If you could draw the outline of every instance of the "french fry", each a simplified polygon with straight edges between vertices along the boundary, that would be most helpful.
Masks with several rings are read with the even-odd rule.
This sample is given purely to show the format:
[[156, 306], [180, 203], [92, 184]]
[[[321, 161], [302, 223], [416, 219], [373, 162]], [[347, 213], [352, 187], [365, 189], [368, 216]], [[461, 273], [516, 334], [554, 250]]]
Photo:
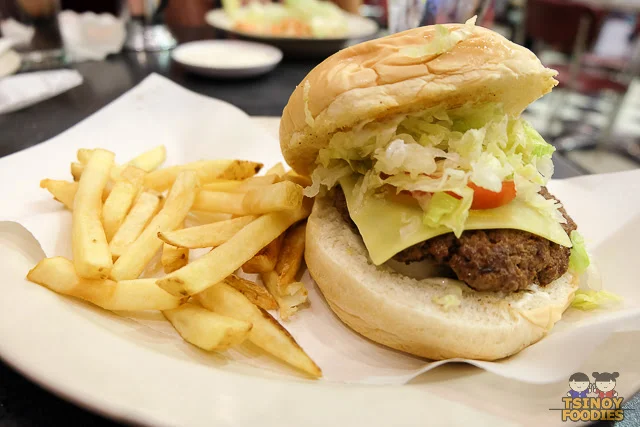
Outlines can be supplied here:
[[225, 170], [222, 174], [217, 177], [218, 179], [239, 180], [243, 180], [252, 177], [258, 173], [262, 168], [264, 164], [256, 162], [241, 160], [234, 160]]
[[278, 175], [273, 175], [257, 176], [251, 177], [243, 180], [239, 186], [236, 190], [236, 192], [245, 192], [249, 190], [254, 188], [258, 188], [267, 185], [274, 184], [278, 179]]
[[248, 261], [242, 265], [242, 270], [246, 273], [252, 274], [265, 272], [274, 270], [282, 245], [284, 234], [281, 234], [266, 246], [263, 248], [254, 256]]
[[191, 211], [187, 217], [185, 221], [186, 226], [190, 227], [213, 223], [227, 220], [233, 218], [233, 214], [215, 212], [195, 211]]
[[255, 214], [259, 214], [297, 208], [301, 205], [303, 198], [303, 188], [300, 186], [290, 181], [283, 181], [274, 184], [252, 189], [247, 192], [242, 203], [245, 212]]
[[285, 173], [285, 169], [282, 163], [278, 161], [278, 163], [271, 167], [266, 173], [266, 175], [275, 175], [279, 177], [282, 177]]
[[[74, 181], [79, 181], [80, 177], [81, 177], [86, 165], [81, 163], [75, 162], [71, 162], [71, 173]], [[124, 168], [121, 166], [113, 165], [109, 173], [109, 178], [114, 181], [118, 181]], [[91, 150], [92, 154], [95, 150]]]
[[120, 257], [124, 251], [131, 243], [135, 241], [160, 208], [160, 199], [156, 196], [148, 192], [142, 192], [138, 198], [113, 237], [109, 244], [109, 248], [114, 259]]
[[115, 263], [111, 272], [111, 277], [115, 280], [135, 279], [141, 274], [147, 264], [162, 245], [162, 241], [156, 236], [159, 231], [172, 230], [182, 224], [194, 201], [197, 193], [198, 181], [195, 171], [182, 171], [176, 179], [160, 212], [155, 216], [136, 240], [129, 245]]
[[[69, 210], [73, 210], [73, 203], [78, 186], [77, 182], [61, 180], [42, 179], [39, 186], [48, 190], [53, 195], [54, 199], [64, 204]], [[102, 194], [102, 200], [105, 201], [111, 192], [112, 187], [108, 182]]]
[[290, 170], [284, 175], [283, 179], [291, 181], [296, 183], [304, 188], [312, 185], [312, 181], [310, 177], [301, 175], [292, 170]]
[[110, 193], [103, 205], [102, 216], [102, 220], [107, 240], [109, 243], [122, 224], [134, 201], [142, 188], [145, 172], [137, 167], [127, 166], [122, 172], [121, 179], [114, 184]]
[[238, 193], [215, 192], [203, 190], [199, 192], [194, 203], [193, 208], [195, 210], [228, 213], [236, 215], [244, 216], [249, 214], [243, 207], [244, 194]]
[[248, 189], [245, 195], [239, 192], [221, 192], [204, 190], [200, 191], [194, 203], [193, 209], [200, 211], [219, 212], [242, 216], [256, 214], [261, 214], [283, 210], [296, 208], [303, 202], [302, 187], [290, 181], [285, 181], [274, 184], [257, 186]]
[[317, 378], [322, 376], [322, 371], [304, 351], [295, 340], [270, 314], [251, 303], [243, 294], [224, 283], [218, 283], [195, 296], [195, 300], [208, 309], [217, 313], [252, 323], [253, 327], [249, 334], [249, 340], [259, 347], [280, 359], [306, 373], [312, 377]]
[[265, 310], [274, 310], [278, 308], [278, 304], [271, 294], [268, 291], [265, 287], [256, 283], [237, 276], [233, 274], [224, 279], [224, 283], [239, 291], [250, 301], [257, 306]]
[[203, 190], [220, 192], [243, 193], [250, 189], [275, 183], [278, 179], [278, 175], [266, 175], [264, 176], [254, 176], [241, 181], [235, 180], [216, 180], [203, 186]]
[[174, 295], [193, 295], [221, 281], [243, 265], [265, 246], [281, 234], [293, 224], [307, 217], [310, 213], [312, 201], [308, 199], [297, 209], [271, 213], [258, 218], [243, 228], [230, 239], [197, 260], [159, 280], [158, 285]]
[[300, 305], [305, 304], [308, 300], [308, 291], [302, 282], [293, 282], [288, 285], [285, 293], [279, 291], [278, 272], [272, 271], [261, 274], [261, 278], [266, 287], [277, 302], [279, 309], [279, 313], [282, 320], [287, 320], [298, 311]]
[[80, 178], [84, 169], [85, 165], [80, 163], [74, 162], [73, 163], [72, 161], [70, 170], [74, 181], [78, 182]]
[[144, 186], [148, 188], [161, 192], [171, 187], [177, 176], [181, 171], [190, 170], [195, 171], [199, 180], [200, 184], [207, 184], [217, 179], [240, 180], [253, 176], [261, 169], [262, 164], [248, 161], [232, 160], [203, 160], [195, 162], [156, 170], [146, 175]]
[[40, 187], [48, 190], [53, 195], [54, 199], [64, 204], [69, 210], [73, 210], [73, 205], [78, 186], [78, 182], [73, 182], [58, 180], [44, 179], [40, 181]]
[[156, 286], [155, 279], [142, 279], [116, 282], [108, 279], [98, 280], [81, 278], [77, 275], [72, 262], [62, 257], [42, 259], [27, 275], [28, 280], [46, 287], [57, 293], [78, 298], [92, 303], [107, 310], [139, 311], [148, 310], [165, 310], [177, 307], [181, 304], [181, 299], [171, 295]]
[[141, 154], [128, 162], [127, 165], [133, 166], [138, 168], [146, 172], [150, 172], [158, 168], [166, 159], [166, 149], [164, 145], [160, 145]]
[[235, 192], [234, 190], [242, 184], [242, 181], [234, 180], [216, 180], [214, 181], [202, 186], [202, 189], [207, 191], [222, 192]]
[[90, 157], [94, 150], [90, 149], [86, 149], [82, 148], [77, 151], [77, 159], [81, 164], [86, 165], [88, 162]]
[[103, 279], [108, 277], [113, 265], [111, 254], [101, 221], [102, 199], [102, 194], [107, 182], [114, 158], [114, 153], [104, 150], [95, 150], [88, 162], [80, 179], [74, 201], [72, 221], [72, 242], [73, 258], [75, 269], [80, 277], [95, 279]]
[[192, 303], [185, 303], [179, 307], [163, 311], [164, 315], [184, 340], [206, 351], [223, 350], [241, 343], [248, 338], [252, 326], [250, 322], [236, 319], [218, 314]]
[[281, 250], [275, 268], [278, 278], [278, 290], [280, 294], [287, 295], [291, 294], [287, 287], [295, 281], [297, 272], [299, 271], [304, 255], [305, 246], [306, 224], [302, 223], [293, 227], [286, 232]]
[[228, 240], [250, 222], [257, 218], [254, 216], [246, 216], [227, 220], [174, 231], [162, 232], [158, 232], [158, 237], [167, 244], [181, 248], [188, 248], [192, 249], [199, 248], [215, 247], [220, 245]]
[[165, 273], [170, 273], [181, 268], [187, 264], [189, 259], [189, 250], [186, 248], [182, 248], [174, 246], [164, 243], [162, 247], [161, 262], [162, 266]]

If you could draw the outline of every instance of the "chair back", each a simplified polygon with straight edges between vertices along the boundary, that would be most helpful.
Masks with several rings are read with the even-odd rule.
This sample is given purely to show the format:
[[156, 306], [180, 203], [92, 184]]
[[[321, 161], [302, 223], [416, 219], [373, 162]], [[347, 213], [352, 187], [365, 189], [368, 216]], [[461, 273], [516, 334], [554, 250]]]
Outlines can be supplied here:
[[588, 23], [585, 48], [591, 46], [598, 35], [603, 14], [591, 7], [567, 0], [526, 0], [526, 34], [537, 42], [542, 42], [556, 50], [568, 54], [572, 53], [575, 47], [576, 36], [579, 32], [582, 20], [586, 19]]

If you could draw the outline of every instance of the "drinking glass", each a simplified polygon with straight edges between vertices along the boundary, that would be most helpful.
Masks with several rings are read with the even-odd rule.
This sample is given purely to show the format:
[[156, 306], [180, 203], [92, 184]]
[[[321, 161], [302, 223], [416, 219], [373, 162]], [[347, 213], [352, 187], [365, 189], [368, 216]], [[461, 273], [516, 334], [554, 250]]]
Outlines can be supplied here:
[[23, 70], [60, 66], [65, 63], [65, 57], [63, 43], [58, 24], [58, 14], [60, 10], [60, 0], [1, 0], [0, 5], [0, 32], [3, 37], [9, 39], [13, 45], [13, 49], [21, 55]]
[[130, 18], [127, 25], [127, 38], [125, 41], [125, 47], [130, 50], [139, 51], [161, 51], [170, 49], [176, 46], [177, 42], [169, 30], [164, 23], [163, 12], [170, 0], [126, 0], [126, 5]]

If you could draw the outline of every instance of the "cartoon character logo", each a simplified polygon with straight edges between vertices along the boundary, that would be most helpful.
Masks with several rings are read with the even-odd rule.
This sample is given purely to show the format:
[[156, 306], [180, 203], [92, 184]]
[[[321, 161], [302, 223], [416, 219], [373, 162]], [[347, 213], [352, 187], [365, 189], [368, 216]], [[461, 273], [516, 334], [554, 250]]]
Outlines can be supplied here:
[[585, 374], [581, 372], [575, 372], [569, 379], [569, 386], [570, 390], [568, 391], [567, 396], [573, 398], [581, 398], [586, 397], [591, 390], [591, 385], [589, 377]]
[[592, 375], [595, 379], [595, 385], [597, 394], [599, 398], [613, 398], [618, 396], [618, 394], [615, 390], [616, 380], [619, 376], [618, 372], [609, 373], [605, 372], [601, 373], [593, 372]]
[[620, 397], [615, 389], [616, 385], [616, 380], [619, 376], [619, 372], [605, 373], [592, 372], [595, 381], [591, 382], [589, 377], [581, 372], [575, 372], [569, 379], [569, 390], [562, 399], [564, 408], [550, 408], [561, 411], [561, 421], [620, 421], [624, 419], [623, 397]]

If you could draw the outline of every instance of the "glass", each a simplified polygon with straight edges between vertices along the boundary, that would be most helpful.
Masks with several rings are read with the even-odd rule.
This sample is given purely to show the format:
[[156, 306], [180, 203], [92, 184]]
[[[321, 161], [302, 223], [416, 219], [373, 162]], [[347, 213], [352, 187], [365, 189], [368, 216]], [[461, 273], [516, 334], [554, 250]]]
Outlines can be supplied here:
[[388, 0], [388, 26], [390, 34], [411, 29], [420, 26], [456, 22], [461, 23], [474, 16], [478, 17], [477, 22], [481, 23], [490, 5], [492, 0]]
[[60, 0], [1, 0], [0, 5], [0, 32], [2, 36], [11, 40], [13, 47], [21, 56], [23, 70], [61, 66], [65, 63], [65, 58], [63, 44], [58, 22], [58, 14], [60, 10]]
[[130, 50], [139, 51], [161, 51], [170, 49], [176, 46], [177, 43], [170, 31], [164, 24], [163, 12], [170, 0], [126, 0], [127, 9], [130, 16], [127, 25], [127, 38], [125, 42], [125, 47]]
[[[418, 27], [422, 21], [426, 8], [427, 0], [388, 0], [388, 28], [390, 33], [395, 33]], [[429, 1], [430, 4], [432, 0]]]

